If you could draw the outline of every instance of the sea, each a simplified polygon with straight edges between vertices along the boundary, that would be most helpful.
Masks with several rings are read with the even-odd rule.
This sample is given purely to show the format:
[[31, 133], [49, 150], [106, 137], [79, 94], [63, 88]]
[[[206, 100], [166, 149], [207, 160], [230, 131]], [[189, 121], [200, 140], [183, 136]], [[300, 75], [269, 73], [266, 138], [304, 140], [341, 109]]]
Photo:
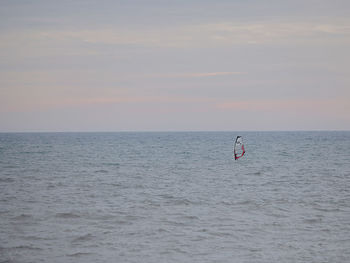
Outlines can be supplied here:
[[[328, 263], [350, 262], [350, 131], [242, 132], [141, 132], [51, 133], [0, 133], [0, 263], [52, 262], [57, 263], [81, 262], [88, 263], [111, 262], [131, 263], [178, 262], [283, 263], [287, 262]], [[233, 144], [237, 135], [243, 137], [246, 153], [241, 159], [233, 160]]]

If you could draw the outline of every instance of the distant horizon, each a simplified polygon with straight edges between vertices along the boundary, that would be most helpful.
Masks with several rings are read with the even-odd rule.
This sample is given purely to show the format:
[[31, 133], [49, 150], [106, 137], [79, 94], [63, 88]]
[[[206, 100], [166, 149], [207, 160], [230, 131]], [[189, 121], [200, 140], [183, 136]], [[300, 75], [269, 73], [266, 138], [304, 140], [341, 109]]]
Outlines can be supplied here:
[[119, 131], [0, 131], [0, 134], [17, 133], [193, 133], [191, 132], [196, 133], [196, 132], [201, 133], [201, 132], [216, 133], [214, 132], [220, 133], [220, 132], [224, 133], [235, 132], [233, 133], [258, 132], [350, 132], [350, 130], [131, 130], [129, 131], [125, 130], [121, 130]]

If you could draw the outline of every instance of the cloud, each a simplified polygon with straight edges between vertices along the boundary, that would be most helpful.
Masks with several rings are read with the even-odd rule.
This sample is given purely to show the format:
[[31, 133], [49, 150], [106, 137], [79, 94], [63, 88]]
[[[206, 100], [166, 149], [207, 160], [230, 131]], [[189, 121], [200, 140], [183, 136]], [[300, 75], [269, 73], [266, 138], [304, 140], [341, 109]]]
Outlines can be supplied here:
[[39, 97], [34, 97], [30, 98], [24, 97], [19, 98], [15, 101], [3, 101], [0, 105], [0, 112], [15, 112], [38, 111], [45, 111], [53, 109], [83, 108], [93, 106], [98, 106], [98, 107], [106, 105], [122, 106], [131, 106], [136, 109], [146, 105], [151, 106], [158, 105], [164, 109], [171, 105], [175, 106], [207, 104], [213, 102], [213, 100], [209, 98], [203, 98], [180, 96], [130, 96], [123, 95], [119, 96], [113, 95], [113, 96], [73, 97], [52, 98], [46, 97], [45, 98]]
[[208, 72], [206, 73], [197, 73], [181, 74], [177, 75], [180, 77], [205, 77], [222, 76], [233, 75], [237, 75], [244, 74], [241, 72]]
[[155, 78], [193, 78], [212, 77], [227, 76], [234, 75], [238, 75], [247, 74], [244, 72], [238, 72], [231, 71], [233, 72], [204, 72], [176, 73], [153, 74], [142, 75], [138, 75], [135, 77]]
[[221, 46], [237, 44], [291, 43], [300, 42], [298, 41], [308, 42], [322, 39], [324, 41], [334, 39], [335, 35], [342, 36], [350, 40], [350, 23], [307, 23], [297, 22], [291, 23], [269, 22], [263, 22], [259, 23], [220, 23], [193, 25], [189, 25], [178, 27], [141, 28], [132, 30], [128, 30], [117, 28], [92, 31], [63, 32], [59, 34], [61, 38], [79, 39], [84, 42], [93, 43], [118, 44], [141, 45], [163, 47], [176, 47], [180, 48], [189, 47], [200, 47]]
[[99, 28], [92, 30], [69, 30], [63, 29], [41, 30], [37, 29], [6, 32], [2, 32], [0, 39], [0, 47], [8, 49], [16, 48], [29, 54], [31, 49], [38, 49], [38, 51], [44, 52], [45, 46], [58, 47], [49, 50], [52, 52], [67, 52], [80, 54], [84, 51], [94, 55], [94, 50], [85, 48], [81, 49], [77, 44], [108, 45], [120, 45], [177, 48], [214, 47], [248, 44], [303, 44], [320, 42], [335, 41], [342, 43], [350, 43], [350, 20], [343, 21], [296, 22], [266, 21], [257, 22], [237, 23], [231, 22], [176, 26], [169, 26], [147, 27], [141, 26], [128, 29], [116, 26]]
[[306, 114], [310, 113], [325, 114], [332, 114], [340, 116], [347, 116], [347, 119], [350, 115], [350, 105], [348, 100], [341, 98], [335, 99], [298, 99], [264, 100], [253, 100], [231, 101], [227, 101], [217, 104], [217, 108], [225, 111], [229, 110], [244, 111], [254, 111], [261, 112], [259, 111], [270, 112], [276, 112], [280, 111], [285, 112], [294, 112], [300, 114], [304, 113]]

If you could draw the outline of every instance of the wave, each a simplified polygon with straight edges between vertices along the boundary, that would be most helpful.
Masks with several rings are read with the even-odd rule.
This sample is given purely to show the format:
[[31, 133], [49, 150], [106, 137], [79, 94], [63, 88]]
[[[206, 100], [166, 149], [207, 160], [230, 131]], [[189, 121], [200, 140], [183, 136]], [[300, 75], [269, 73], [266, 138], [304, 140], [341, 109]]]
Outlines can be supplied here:
[[109, 172], [107, 170], [101, 169], [99, 170], [95, 170], [94, 173], [97, 173], [106, 174]]
[[92, 255], [94, 253], [86, 252], [76, 252], [78, 253], [68, 254], [66, 255], [69, 257], [79, 257]]
[[80, 215], [74, 214], [76, 213], [69, 212], [67, 213], [56, 213], [55, 217], [60, 218], [68, 219], [73, 218], [80, 218]]
[[120, 167], [120, 163], [101, 163], [104, 165], [109, 166]]
[[75, 239], [72, 240], [72, 243], [78, 243], [87, 241], [91, 240], [96, 236], [91, 235], [93, 234], [88, 233], [88, 234], [83, 235], [75, 238]]
[[15, 182], [15, 179], [13, 178], [6, 177], [4, 178], [0, 178], [0, 183], [8, 183]]
[[20, 246], [6, 247], [0, 247], [0, 252], [3, 251], [22, 250], [31, 250], [35, 251], [44, 250], [41, 248], [30, 245], [18, 245]]
[[21, 221], [28, 220], [33, 218], [32, 215], [28, 214], [21, 214], [19, 215], [14, 217], [13, 220]]

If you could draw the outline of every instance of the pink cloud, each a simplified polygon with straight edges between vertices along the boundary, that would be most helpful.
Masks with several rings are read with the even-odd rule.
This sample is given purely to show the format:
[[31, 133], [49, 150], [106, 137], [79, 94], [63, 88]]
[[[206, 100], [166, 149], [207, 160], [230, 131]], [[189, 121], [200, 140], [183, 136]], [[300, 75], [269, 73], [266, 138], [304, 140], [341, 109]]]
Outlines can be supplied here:
[[271, 111], [304, 112], [327, 113], [338, 113], [342, 115], [350, 115], [350, 102], [344, 99], [299, 99], [301, 100], [293, 99], [289, 99], [275, 100], [269, 99], [271, 100], [251, 100], [233, 101], [229, 101], [223, 102], [217, 105], [217, 109], [218, 108], [222, 110], [232, 110], [255, 111]]
[[83, 107], [109, 105], [128, 105], [136, 108], [142, 105], [159, 105], [159, 107], [167, 107], [163, 104], [169, 105], [172, 104], [173, 106], [202, 104], [205, 103], [212, 102], [212, 99], [204, 98], [198, 98], [179, 96], [114, 96], [116, 95], [108, 97], [86, 97], [54, 98], [34, 98], [28, 99], [22, 98], [16, 101], [16, 103], [12, 102], [3, 103], [0, 108], [0, 112], [12, 112], [35, 111], [43, 111], [53, 109], [68, 108]]

